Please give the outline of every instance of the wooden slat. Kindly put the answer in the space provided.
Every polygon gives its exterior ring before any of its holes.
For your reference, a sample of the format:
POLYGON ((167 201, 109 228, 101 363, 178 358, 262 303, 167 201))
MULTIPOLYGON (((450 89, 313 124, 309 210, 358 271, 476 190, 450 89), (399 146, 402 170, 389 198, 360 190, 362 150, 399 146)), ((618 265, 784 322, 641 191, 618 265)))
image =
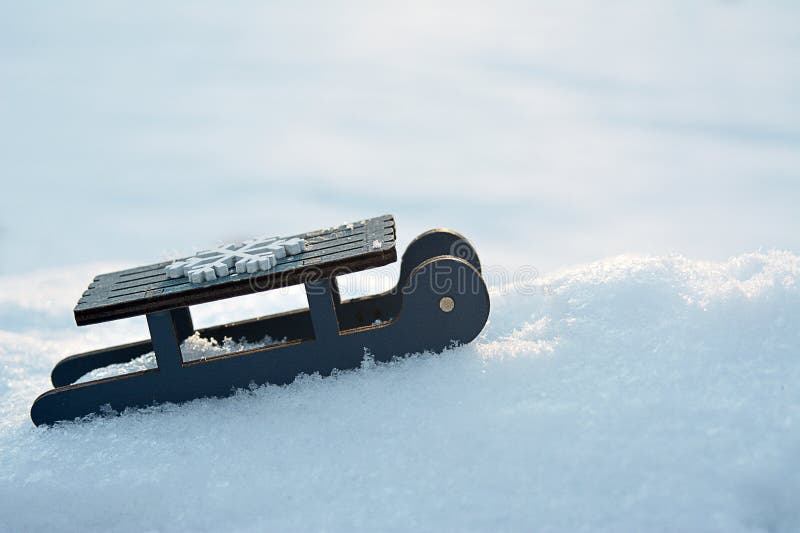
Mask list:
POLYGON ((396 259, 394 220, 391 214, 355 223, 351 231, 339 230, 331 228, 290 236, 304 238, 307 243, 306 250, 299 255, 283 257, 271 271, 248 274, 237 274, 198 284, 190 284, 186 278, 168 279, 163 269, 172 262, 164 262, 97 276, 84 293, 74 310, 77 325, 85 325, 217 300, 301 283, 311 275, 329 276, 333 273, 353 272, 387 264, 396 259), (372 247, 375 240, 382 241, 379 248, 372 247))

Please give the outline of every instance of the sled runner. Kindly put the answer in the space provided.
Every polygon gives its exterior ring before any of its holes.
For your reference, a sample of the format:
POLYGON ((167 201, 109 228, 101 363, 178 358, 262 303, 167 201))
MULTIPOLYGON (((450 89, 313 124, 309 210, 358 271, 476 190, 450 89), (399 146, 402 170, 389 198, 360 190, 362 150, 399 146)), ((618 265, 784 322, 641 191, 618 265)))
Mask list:
POLYGON ((398 285, 385 293, 344 301, 340 299, 335 276, 389 264, 397 259, 394 218, 389 215, 308 233, 282 239, 273 238, 215 249, 178 262, 166 262, 97 276, 73 310, 79 326, 146 314, 150 340, 74 355, 59 362, 51 373, 54 389, 37 397, 30 411, 35 425, 75 419, 89 414, 170 402, 183 402, 202 397, 223 397, 252 384, 288 384, 301 374, 329 375, 333 370, 358 368, 367 353, 378 362, 420 351, 440 352, 453 344, 470 342, 480 333, 489 315, 489 298, 476 252, 462 236, 449 230, 431 230, 412 240, 402 257, 398 285), (309 308, 202 329, 199 336, 222 342, 225 337, 255 342, 268 336, 283 342, 200 360, 184 361, 180 344, 195 333, 189 306, 304 283, 309 308), (125 363, 154 351, 157 368, 76 384, 85 373, 113 364, 125 363))

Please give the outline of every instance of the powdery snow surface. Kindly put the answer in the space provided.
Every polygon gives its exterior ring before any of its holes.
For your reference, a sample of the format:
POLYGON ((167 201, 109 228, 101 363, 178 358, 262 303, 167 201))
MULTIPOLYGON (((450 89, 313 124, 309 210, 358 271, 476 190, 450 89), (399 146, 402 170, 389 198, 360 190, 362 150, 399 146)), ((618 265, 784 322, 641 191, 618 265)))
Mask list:
MULTIPOLYGON (((365 361, 362 368, 329 378, 305 377, 287 387, 268 386, 241 392, 230 398, 159 407, 45 429, 32 427, 27 410, 37 394, 47 389, 51 365, 62 355, 113 343, 122 330, 76 328, 52 317, 53 329, 39 328, 35 320, 0 333, 0 531, 222 531, 351 530, 726 531, 796 531, 800 529, 800 353, 800 257, 785 252, 742 255, 723 263, 698 262, 680 257, 615 257, 541 279, 531 288, 494 287, 490 323, 476 342, 438 356, 422 354, 384 365, 365 361)), ((18 305, 33 315, 50 312, 19 294, 18 305)), ((13 300, 14 278, 5 278, 6 299, 13 300)), ((79 295, 83 280, 76 274, 72 289, 79 295)))

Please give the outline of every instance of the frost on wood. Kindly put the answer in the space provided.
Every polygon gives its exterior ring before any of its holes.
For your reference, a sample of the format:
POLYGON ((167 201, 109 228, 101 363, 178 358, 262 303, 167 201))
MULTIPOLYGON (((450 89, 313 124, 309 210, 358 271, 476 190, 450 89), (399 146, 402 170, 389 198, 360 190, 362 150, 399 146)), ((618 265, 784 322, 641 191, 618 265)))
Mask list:
POLYGON ((275 267, 279 259, 299 254, 305 250, 306 242, 299 238, 282 239, 277 237, 268 237, 249 240, 241 243, 233 243, 199 252, 190 258, 172 263, 165 268, 166 276, 171 279, 187 277, 191 283, 200 283, 228 276, 234 272, 240 274, 267 271, 275 267))

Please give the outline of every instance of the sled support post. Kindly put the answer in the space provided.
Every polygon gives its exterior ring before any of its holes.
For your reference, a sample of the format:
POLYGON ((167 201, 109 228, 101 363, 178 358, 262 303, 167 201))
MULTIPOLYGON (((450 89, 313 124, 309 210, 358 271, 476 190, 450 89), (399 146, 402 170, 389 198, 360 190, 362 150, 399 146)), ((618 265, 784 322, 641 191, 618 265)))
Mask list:
POLYGON ((176 332, 179 340, 182 342, 194 334, 195 330, 189 307, 181 307, 170 310, 176 328, 176 332))
POLYGON ((182 364, 182 358, 180 347, 179 326, 185 327, 185 323, 181 319, 186 317, 179 313, 174 315, 172 310, 150 313, 146 315, 152 343, 156 358, 159 372, 166 374, 175 374, 181 370, 182 364))
POLYGON ((305 282, 305 287, 311 316, 315 340, 325 340, 339 335, 339 325, 336 313, 338 291, 334 291, 334 282, 329 278, 319 280, 305 282))
POLYGON ((339 289, 337 279, 334 277, 330 277, 329 280, 332 291, 332 295, 334 304, 337 310, 337 313, 341 305, 341 295, 339 289))

